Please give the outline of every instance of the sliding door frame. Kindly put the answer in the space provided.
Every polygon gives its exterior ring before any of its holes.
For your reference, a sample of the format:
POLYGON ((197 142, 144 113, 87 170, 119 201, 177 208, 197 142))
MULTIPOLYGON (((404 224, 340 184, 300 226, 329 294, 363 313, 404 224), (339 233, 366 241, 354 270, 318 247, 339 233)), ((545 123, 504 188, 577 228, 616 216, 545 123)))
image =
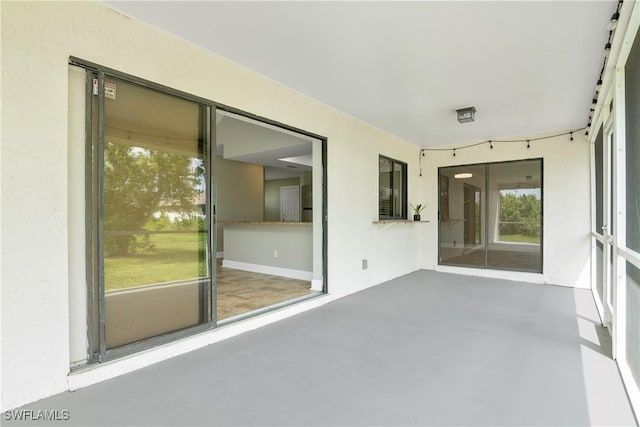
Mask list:
MULTIPOLYGON (((465 164, 438 167, 438 194, 440 194, 440 180, 442 179, 441 170, 460 167, 473 167, 484 166, 484 190, 480 189, 481 194, 484 193, 481 197, 481 218, 484 209, 484 221, 480 221, 484 229, 484 243, 482 244, 484 252, 484 262, 483 266, 467 264, 451 264, 442 262, 442 247, 441 243, 442 231, 442 223, 440 211, 440 196, 438 204, 438 265, 453 267, 462 267, 491 270, 522 272, 531 273, 515 268, 489 266, 488 260, 489 246, 489 222, 490 220, 488 210, 490 205, 489 200, 489 170, 490 166, 495 165, 532 161, 539 161, 540 169, 540 202, 541 206, 540 225, 540 271, 533 274, 542 274, 544 270, 544 158, 541 157, 492 162, 465 164)), ((482 240, 483 233, 481 229, 480 235, 482 240)), ((449 189, 449 196, 452 194, 449 189)))
MULTIPOLYGON (((323 136, 294 127, 223 104, 124 73, 77 57, 69 56, 69 64, 83 68, 86 72, 85 87, 86 92, 85 117, 85 240, 87 301, 87 364, 104 362, 213 329, 219 326, 216 316, 217 297, 216 266, 215 256, 216 250, 217 227, 216 196, 213 169, 215 165, 216 123, 216 110, 222 110, 321 141, 322 169, 322 290, 320 294, 328 293, 328 231, 327 227, 328 215, 327 138, 323 136), (205 107, 209 137, 205 156, 207 187, 207 226, 209 230, 207 265, 210 283, 210 321, 177 331, 159 335, 109 350, 106 349, 104 265, 101 246, 104 239, 104 227, 102 219, 94 222, 94 211, 104 209, 104 186, 103 161, 95 161, 96 157, 102 158, 104 147, 104 85, 106 77, 111 77, 200 104, 205 107), (94 78, 98 79, 97 126, 94 122, 94 78), (97 144, 93 143, 97 131, 97 144), (98 264, 92 260, 94 256, 98 264)), ((317 297, 317 293, 250 312, 245 316, 239 316, 233 320, 238 321, 297 303, 304 300, 317 297)), ((81 364, 71 369, 79 369, 87 365, 81 364)))

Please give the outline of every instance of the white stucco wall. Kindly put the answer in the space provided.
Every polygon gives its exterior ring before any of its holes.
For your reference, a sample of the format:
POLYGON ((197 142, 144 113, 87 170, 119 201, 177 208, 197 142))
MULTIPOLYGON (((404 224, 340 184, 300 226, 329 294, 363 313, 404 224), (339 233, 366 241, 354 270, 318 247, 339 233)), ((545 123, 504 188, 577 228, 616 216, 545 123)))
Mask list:
MULTIPOLYGON (((438 167, 537 158, 543 158, 543 201, 544 205, 543 232, 543 275, 461 269, 454 270, 467 273, 542 282, 552 284, 590 288, 590 190, 589 145, 582 132, 576 132, 572 143, 568 135, 532 142, 530 150, 526 148, 526 142, 505 143, 495 142, 493 151, 486 145, 456 151, 456 157, 449 151, 428 151, 423 159, 422 195, 428 206, 423 215, 432 218, 437 218, 438 196, 436 183, 438 172, 438 167)), ((437 236, 437 221, 426 226, 428 235, 422 238, 422 268, 437 268, 438 241, 437 236)), ((530 135, 519 137, 524 140, 546 135, 530 135)))
POLYGON ((82 335, 84 327, 69 319, 75 305, 84 303, 83 284, 84 252, 81 242, 84 231, 84 218, 78 212, 83 209, 83 193, 76 192, 76 180, 84 178, 77 145, 82 138, 72 138, 68 108, 69 55, 77 57, 328 137, 328 282, 330 294, 339 297, 421 268, 434 268, 437 263, 437 170, 438 166, 544 157, 544 282, 589 287, 589 171, 588 146, 579 133, 571 144, 566 136, 533 143, 529 151, 521 144, 496 144, 493 151, 484 146, 458 151, 455 159, 450 152, 429 152, 422 160, 423 177, 419 177, 418 148, 259 75, 158 30, 91 2, 45 3, 2 2, 2 121, 0 169, 1 269, 2 372, 1 411, 66 390, 71 353, 82 354, 82 347, 75 345, 69 334, 82 335), (408 201, 428 204, 422 216, 431 223, 409 224, 373 224, 378 215, 378 158, 380 154, 408 163, 408 201), (362 269, 362 259, 368 260, 368 269, 362 269))
MULTIPOLYGON (((68 102, 69 56, 74 56, 328 137, 328 269, 329 291, 336 296, 345 295, 420 268, 420 235, 410 228, 424 225, 398 225, 385 228, 371 223, 377 218, 378 178, 378 155, 383 154, 408 163, 409 172, 409 201, 417 200, 419 196, 417 147, 332 109, 248 70, 158 30, 110 10, 104 5, 92 2, 2 2, 2 152, 0 172, 2 203, 0 208, 2 249, 0 276, 2 287, 2 372, 1 411, 66 390, 70 359, 70 309, 72 304, 83 304, 83 298, 77 287, 86 285, 79 279, 85 262, 84 248, 76 243, 84 231, 84 220, 78 217, 77 210, 81 196, 68 190, 83 173, 79 164, 73 160, 78 152, 70 146, 68 102), (361 259, 369 259, 369 269, 361 270, 361 259)), ((73 324, 73 334, 82 333, 82 326, 73 324)))

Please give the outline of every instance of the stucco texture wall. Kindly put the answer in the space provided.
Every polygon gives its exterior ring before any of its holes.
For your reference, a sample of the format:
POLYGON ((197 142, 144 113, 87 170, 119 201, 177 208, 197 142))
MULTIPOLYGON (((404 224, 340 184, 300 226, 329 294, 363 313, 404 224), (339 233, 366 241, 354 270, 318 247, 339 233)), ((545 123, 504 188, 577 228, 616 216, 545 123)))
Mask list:
POLYGON ((70 236, 82 235, 85 223, 72 214, 80 200, 69 197, 70 177, 78 178, 78 166, 69 155, 69 121, 68 98, 69 56, 73 56, 327 137, 328 229, 328 291, 337 297, 346 295, 418 269, 437 266, 437 166, 543 157, 545 218, 544 279, 550 283, 589 287, 589 147, 579 135, 572 144, 566 136, 534 143, 529 151, 522 145, 497 145, 491 152, 484 146, 459 151, 454 159, 449 153, 429 153, 422 161, 421 178, 418 147, 309 98, 260 75, 159 30, 122 15, 97 2, 0 2, 2 17, 2 115, 0 173, 1 268, 2 374, 2 411, 66 390, 70 359, 70 288, 86 285, 71 278, 69 271, 84 268, 84 249, 70 243, 70 236), (428 204, 421 217, 431 223, 373 224, 378 218, 378 158, 380 154, 408 163, 408 201, 428 204), (362 269, 362 259, 368 260, 368 269, 362 269))
MULTIPOLYGON (((437 187, 432 183, 437 182, 438 167, 539 158, 543 158, 543 204, 544 208, 543 227, 543 274, 539 277, 522 275, 522 279, 544 282, 549 284, 590 288, 590 254, 591 250, 590 227, 590 146, 581 133, 575 132, 573 142, 567 134, 533 142, 528 150, 524 140, 555 135, 547 134, 518 137, 523 142, 493 142, 494 150, 485 144, 472 148, 457 150, 454 158, 451 151, 428 151, 423 159, 422 194, 428 205, 424 213, 427 217, 437 218, 438 200, 437 187)), ((422 240, 422 268, 436 268, 438 261, 437 222, 428 225, 428 235, 432 237, 422 240)), ((511 278, 518 277, 511 272, 497 273, 493 272, 493 276, 511 278)), ((481 270, 475 270, 475 274, 486 274, 481 270)))
POLYGON ((1 2, 2 26, 2 102, 1 203, 2 364, 2 411, 67 389, 67 374, 69 370, 69 289, 85 283, 70 282, 69 269, 84 265, 84 251, 70 244, 69 236, 81 234, 85 224, 69 213, 77 202, 68 198, 69 176, 78 176, 77 165, 69 158, 68 59, 73 56, 321 135, 328 139, 328 286, 331 293, 339 297, 420 268, 419 234, 406 227, 382 229, 372 223, 377 217, 378 155, 383 154, 409 163, 409 200, 418 198, 417 147, 182 40, 113 11, 97 2, 1 2), (369 258, 369 269, 361 270, 361 258, 369 258))

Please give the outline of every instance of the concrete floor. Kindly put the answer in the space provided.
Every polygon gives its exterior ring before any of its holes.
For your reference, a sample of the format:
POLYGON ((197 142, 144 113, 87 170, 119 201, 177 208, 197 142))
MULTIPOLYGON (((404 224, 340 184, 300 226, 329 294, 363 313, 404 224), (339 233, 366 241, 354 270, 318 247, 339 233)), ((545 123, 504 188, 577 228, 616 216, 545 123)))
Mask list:
POLYGON ((21 408, 69 410, 71 420, 51 422, 54 426, 77 425, 535 425, 636 425, 614 362, 610 358, 609 334, 600 326, 590 291, 550 286, 536 285, 426 271, 419 271, 302 314, 127 375, 71 393, 65 393, 21 408))

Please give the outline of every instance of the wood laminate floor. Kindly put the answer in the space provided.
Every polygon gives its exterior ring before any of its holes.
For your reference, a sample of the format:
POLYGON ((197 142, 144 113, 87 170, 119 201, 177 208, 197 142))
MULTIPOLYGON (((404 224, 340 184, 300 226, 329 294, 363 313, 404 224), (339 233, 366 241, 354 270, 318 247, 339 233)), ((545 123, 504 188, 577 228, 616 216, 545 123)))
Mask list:
POLYGON ((271 275, 243 271, 222 266, 222 260, 218 260, 217 267, 217 319, 221 320, 303 296, 312 293, 309 281, 300 280, 271 275))

